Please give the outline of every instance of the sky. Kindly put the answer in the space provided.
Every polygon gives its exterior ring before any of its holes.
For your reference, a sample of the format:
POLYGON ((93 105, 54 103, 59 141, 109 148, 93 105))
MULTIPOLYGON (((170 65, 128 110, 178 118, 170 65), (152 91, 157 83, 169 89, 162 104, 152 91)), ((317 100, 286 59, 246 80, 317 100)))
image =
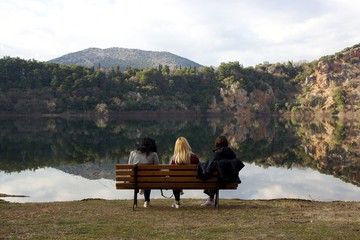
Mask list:
POLYGON ((353 45, 360 43, 360 0, 192 0, 0 0, 0 57, 7 56, 44 61, 50 60, 72 52, 80 51, 90 47, 103 48, 117 47, 155 51, 167 51, 206 66, 217 66, 223 62, 237 61, 244 66, 253 66, 265 62, 274 63, 291 61, 295 62, 316 60, 323 56, 333 54, 353 45))

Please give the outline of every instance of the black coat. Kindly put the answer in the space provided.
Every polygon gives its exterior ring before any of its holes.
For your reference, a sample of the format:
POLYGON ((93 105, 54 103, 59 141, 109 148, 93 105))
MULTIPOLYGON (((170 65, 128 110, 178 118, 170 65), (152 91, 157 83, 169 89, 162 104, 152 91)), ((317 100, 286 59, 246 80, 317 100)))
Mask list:
POLYGON ((236 182, 240 183, 239 173, 240 171, 244 166, 243 162, 239 159, 235 158, 236 159, 225 159, 213 160, 209 160, 205 162, 202 162, 197 165, 197 177, 200 179, 205 180, 211 177, 212 173, 215 168, 216 167, 219 173, 219 178, 220 186, 226 185, 226 183, 236 182))
POLYGON ((220 147, 213 150, 214 154, 213 160, 218 161, 216 160, 229 159, 235 159, 236 157, 236 155, 232 149, 228 147, 220 147))

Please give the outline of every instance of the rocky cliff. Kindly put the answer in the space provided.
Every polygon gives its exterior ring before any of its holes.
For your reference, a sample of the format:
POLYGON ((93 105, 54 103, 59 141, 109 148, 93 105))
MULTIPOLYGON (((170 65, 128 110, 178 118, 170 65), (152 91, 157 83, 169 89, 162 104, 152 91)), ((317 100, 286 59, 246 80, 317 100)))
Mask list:
POLYGON ((215 95, 209 107, 209 112, 217 112, 222 111, 231 113, 237 116, 242 116, 246 118, 250 118, 257 114, 266 115, 271 114, 274 104, 276 98, 273 90, 271 86, 267 85, 267 90, 263 91, 259 89, 255 89, 252 91, 247 91, 243 88, 238 86, 237 84, 233 84, 228 88, 221 88, 219 91, 220 100, 216 101, 215 95))
POLYGON ((315 62, 316 66, 313 68, 313 72, 301 83, 302 90, 297 99, 301 107, 314 109, 312 111, 326 111, 332 113, 360 112, 360 46, 356 46, 331 56, 322 57, 319 61, 315 62))

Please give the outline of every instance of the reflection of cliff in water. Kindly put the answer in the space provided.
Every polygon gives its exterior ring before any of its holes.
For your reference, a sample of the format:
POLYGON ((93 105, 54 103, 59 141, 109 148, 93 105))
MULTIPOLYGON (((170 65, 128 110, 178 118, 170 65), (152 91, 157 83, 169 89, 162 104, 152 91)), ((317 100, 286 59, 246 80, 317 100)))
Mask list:
POLYGON ((344 180, 360 186, 360 134, 359 123, 357 119, 323 119, 313 119, 313 121, 307 122, 295 123, 296 133, 301 139, 301 144, 299 147, 305 152, 306 156, 311 158, 313 161, 313 165, 321 172, 339 177, 344 180))
POLYGON ((231 147, 237 150, 238 156, 246 162, 253 162, 263 167, 272 166, 286 167, 287 168, 296 165, 302 165, 302 159, 293 155, 293 150, 298 144, 299 138, 295 136, 293 131, 291 128, 287 128, 286 122, 277 121, 275 118, 262 118, 246 120, 240 118, 236 118, 227 123, 222 134, 229 136, 231 147))
POLYGON ((293 118, 291 121, 276 121, 273 119, 266 118, 247 120, 234 118, 223 127, 223 134, 229 136, 230 142, 233 148, 237 149, 241 158, 248 162, 252 162, 263 167, 274 166, 289 168, 296 167, 304 168, 309 167, 325 174, 332 175, 350 183, 360 186, 360 138, 359 121, 356 119, 314 119, 296 122, 293 118))

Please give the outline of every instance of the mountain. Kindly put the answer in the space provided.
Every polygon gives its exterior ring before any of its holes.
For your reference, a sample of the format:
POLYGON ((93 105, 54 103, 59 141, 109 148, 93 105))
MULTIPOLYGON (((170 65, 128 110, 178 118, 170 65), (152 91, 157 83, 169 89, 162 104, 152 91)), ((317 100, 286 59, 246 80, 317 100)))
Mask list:
POLYGON ((80 51, 72 53, 50 60, 51 62, 68 65, 74 64, 84 66, 93 66, 98 67, 99 65, 106 68, 119 66, 121 71, 129 67, 142 69, 150 67, 156 67, 160 65, 168 65, 172 70, 178 66, 185 67, 200 67, 201 65, 188 59, 176 55, 169 52, 149 51, 135 49, 119 48, 114 47, 112 48, 103 49, 97 48, 90 48, 80 51))

